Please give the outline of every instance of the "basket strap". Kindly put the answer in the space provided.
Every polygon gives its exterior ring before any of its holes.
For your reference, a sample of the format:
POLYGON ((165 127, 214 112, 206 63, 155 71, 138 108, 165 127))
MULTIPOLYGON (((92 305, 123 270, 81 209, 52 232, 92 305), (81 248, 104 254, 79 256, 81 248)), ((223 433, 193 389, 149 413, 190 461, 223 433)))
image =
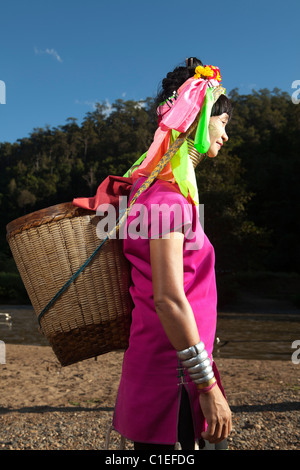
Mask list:
POLYGON ((55 302, 58 298, 78 276, 85 268, 95 256, 106 241, 114 236, 114 234, 118 232, 121 225, 127 218, 131 208, 141 193, 147 189, 152 183, 162 170, 176 153, 187 138, 196 128, 200 116, 198 116, 187 131, 179 135, 159 162, 158 164, 150 175, 133 197, 127 210, 123 212, 119 218, 115 227, 110 231, 106 237, 87 260, 85 262, 71 277, 42 310, 38 317, 38 321, 40 329, 42 332, 41 320, 47 311, 55 302))

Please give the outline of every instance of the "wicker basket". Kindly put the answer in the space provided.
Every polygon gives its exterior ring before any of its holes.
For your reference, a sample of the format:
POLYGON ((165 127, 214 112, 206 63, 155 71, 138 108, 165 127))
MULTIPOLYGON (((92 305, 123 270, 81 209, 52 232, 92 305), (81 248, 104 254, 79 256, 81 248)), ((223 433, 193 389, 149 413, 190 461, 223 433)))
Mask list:
MULTIPOLYGON (((115 350, 125 350, 128 344, 132 305, 129 289, 131 281, 129 264, 123 254, 121 239, 107 239, 95 257, 47 310, 40 320, 40 326, 62 366, 70 364, 115 350)), ((20 274, 36 314, 39 318, 42 311, 65 284, 78 270, 101 244, 101 240, 97 237, 96 226, 100 219, 94 212, 76 207, 71 203, 63 203, 41 210, 15 220, 7 225, 7 239, 20 274)))

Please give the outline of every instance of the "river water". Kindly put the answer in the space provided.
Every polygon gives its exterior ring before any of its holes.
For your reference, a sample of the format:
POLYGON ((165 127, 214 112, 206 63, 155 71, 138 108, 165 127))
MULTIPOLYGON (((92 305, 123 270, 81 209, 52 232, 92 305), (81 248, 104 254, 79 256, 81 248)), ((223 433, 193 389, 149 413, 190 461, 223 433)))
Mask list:
MULTIPOLYGON (((295 314, 280 314, 226 313, 219 313, 214 351, 214 358, 268 359, 273 360, 279 359, 284 360, 290 360, 295 349, 291 347, 293 342, 300 339, 300 316, 295 314)), ((44 346, 49 344, 46 339, 38 330, 38 325, 36 316, 31 306, 0 306, 0 340, 7 344, 39 345, 44 346), (9 318, 2 314, 7 313, 9 318)))

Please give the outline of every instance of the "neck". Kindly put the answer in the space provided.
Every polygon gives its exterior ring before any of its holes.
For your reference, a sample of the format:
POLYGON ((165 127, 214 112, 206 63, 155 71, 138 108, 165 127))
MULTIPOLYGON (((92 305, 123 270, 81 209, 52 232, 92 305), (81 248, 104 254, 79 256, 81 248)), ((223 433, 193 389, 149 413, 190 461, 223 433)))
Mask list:
POLYGON ((205 158, 205 155, 201 154, 195 149, 193 140, 192 140, 188 138, 187 140, 188 148, 188 154, 193 164, 194 170, 200 162, 205 158))

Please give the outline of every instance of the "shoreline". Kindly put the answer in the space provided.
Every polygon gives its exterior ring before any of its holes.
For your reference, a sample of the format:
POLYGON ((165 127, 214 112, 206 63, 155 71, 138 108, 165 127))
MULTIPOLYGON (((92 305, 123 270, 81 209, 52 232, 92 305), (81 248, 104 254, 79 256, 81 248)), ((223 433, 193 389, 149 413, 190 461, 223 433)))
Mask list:
MULTIPOLYGON (((218 313, 219 315, 231 313, 234 314, 241 314, 250 315, 254 314, 261 315, 283 315, 300 316, 300 307, 296 306, 291 300, 286 299, 263 296, 250 291, 243 291, 241 290, 237 299, 233 302, 229 302, 218 308, 218 313)), ((20 308, 29 310, 33 310, 33 306, 30 304, 2 303, 0 306, 0 312, 4 312, 6 310, 20 308)))
MULTIPOLYGON (((123 352, 113 352, 66 367, 61 367, 50 346, 37 346, 6 344, 6 364, 0 364, 0 450, 19 450, 23 449, 42 450, 104 450, 106 432, 110 426, 121 372, 123 352)), ((269 361, 221 358, 215 358, 217 363, 225 390, 233 415, 233 430, 228 441, 230 450, 300 450, 300 432, 298 423, 300 419, 300 364, 295 364, 291 361, 273 360, 269 361)), ((111 450, 117 450, 120 442, 119 436, 113 432, 111 436, 111 450)), ((132 450, 132 443, 127 441, 126 450, 132 450)))

